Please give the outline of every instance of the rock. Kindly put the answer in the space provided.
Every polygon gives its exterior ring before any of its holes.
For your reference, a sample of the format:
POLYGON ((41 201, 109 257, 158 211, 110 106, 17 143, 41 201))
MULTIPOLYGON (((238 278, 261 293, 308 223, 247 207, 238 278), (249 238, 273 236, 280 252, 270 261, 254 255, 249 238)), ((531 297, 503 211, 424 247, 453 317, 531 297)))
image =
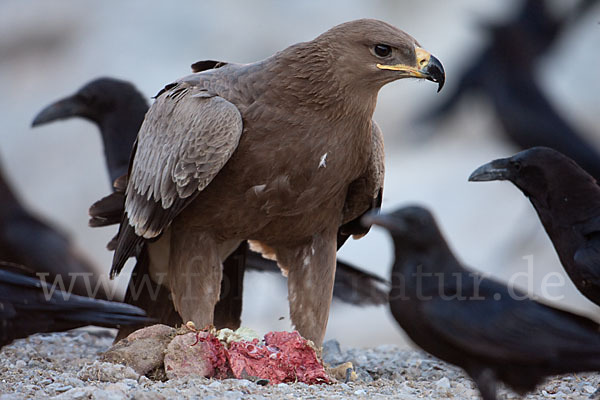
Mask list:
POLYGON ((122 365, 114 364, 106 362, 96 361, 92 364, 86 366, 77 374, 77 378, 86 381, 118 382, 124 379, 133 379, 137 380, 139 376, 132 368, 122 365))
POLYGON ((590 394, 594 393, 596 392, 596 388, 592 386, 588 385, 589 386, 585 386, 584 385, 583 390, 590 394))
MULTIPOLYGON (((210 341, 206 340, 210 334, 203 332, 195 333, 191 332, 186 334, 176 336, 168 345, 164 360, 165 371, 168 379, 179 378, 190 375, 195 375, 205 377, 213 377, 217 372, 213 364, 214 350, 213 351, 214 344, 210 341)), ((220 344, 218 340, 214 339, 220 344)))
POLYGON ((334 339, 332 339, 323 343, 322 352, 322 360, 326 363, 332 365, 339 364, 345 362, 344 357, 341 351, 340 345, 338 341, 334 339))
POLYGON ((61 382, 65 385, 69 385, 73 387, 80 387, 84 385, 83 381, 74 377, 70 376, 66 374, 61 374, 60 378, 61 382))
POLYGON ((43 365, 43 363, 38 360, 32 359, 27 362, 27 366, 30 368, 42 367, 43 365))
POLYGON ((138 380, 138 384, 142 386, 146 386, 152 384, 153 381, 144 375, 141 375, 138 380))
POLYGON ((368 371, 364 369, 360 369, 355 367, 354 370, 357 376, 357 381, 362 382, 369 383, 367 382, 372 382, 375 380, 368 371))
POLYGON ((228 391, 222 394, 222 398, 229 400, 229 399, 234 400, 240 400, 245 398, 245 394, 243 392, 239 391, 228 391))
POLYGON ((73 400, 79 400, 88 399, 91 397, 91 393, 95 390, 92 388, 75 388, 65 392, 60 395, 53 398, 53 399, 58 400, 68 399, 73 400))
POLYGON ((123 381, 115 383, 112 383, 106 386, 105 390, 113 392, 118 392, 125 393, 128 389, 127 385, 123 381))
POLYGON ((458 382, 455 386, 455 390, 458 395, 463 398, 469 398, 472 396, 476 395, 477 392, 472 389, 467 387, 462 383, 458 382))
POLYGON ((124 380, 120 382, 125 385, 129 388, 133 388, 139 385, 137 380, 129 379, 124 379, 124 380))
POLYGON ((106 390, 99 389, 92 392, 92 400, 121 400, 126 398, 128 397, 124 394, 125 393, 106 390))
POLYGON ((108 385, 103 389, 94 391, 92 394, 92 399, 103 400, 118 400, 128 398, 130 397, 127 394, 127 385, 121 382, 116 383, 112 383, 108 385))
POLYGON ((47 389, 51 389, 55 391, 57 393, 61 393, 66 392, 74 388, 70 385, 65 385, 61 383, 56 382, 47 386, 47 389))
POLYGON ((435 384, 436 388, 440 389, 445 390, 449 389, 451 387, 449 379, 446 377, 444 377, 435 382, 435 384))
POLYGON ((175 328, 161 324, 158 324, 140 329, 132 333, 123 340, 131 341, 144 339, 151 338, 165 338, 166 341, 170 341, 175 333, 176 332, 175 328))
POLYGON ((138 391, 133 394, 132 399, 133 400, 164 400, 167 398, 166 397, 160 394, 155 392, 143 391, 138 391))
POLYGON ((165 350, 175 334, 175 329, 167 326, 158 324, 134 332, 111 347, 102 357, 102 361, 110 362, 116 364, 122 364, 130 367, 140 375, 143 375, 155 369, 160 368, 163 363, 165 350))
POLYGON ((15 363, 15 367, 18 368, 23 368, 28 364, 23 360, 17 360, 15 363))

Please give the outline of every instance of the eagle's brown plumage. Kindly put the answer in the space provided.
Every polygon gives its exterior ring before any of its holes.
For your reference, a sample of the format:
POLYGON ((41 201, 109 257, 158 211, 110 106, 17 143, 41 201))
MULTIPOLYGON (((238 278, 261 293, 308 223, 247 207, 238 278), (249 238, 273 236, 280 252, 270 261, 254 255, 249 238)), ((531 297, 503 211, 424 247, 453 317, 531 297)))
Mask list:
POLYGON ((175 307, 185 320, 193 320, 199 327, 212 323, 214 306, 219 297, 222 261, 246 238, 272 254, 288 277, 291 319, 301 334, 320 345, 324 336, 333 285, 338 227, 353 221, 371 208, 381 194, 383 171, 383 148, 380 131, 372 121, 378 90, 385 84, 403 77, 425 78, 443 84, 443 70, 439 61, 421 49, 412 37, 390 25, 377 20, 358 20, 334 27, 312 41, 292 46, 263 61, 247 65, 231 64, 185 77, 163 89, 150 109, 140 131, 126 192, 125 213, 119 235, 111 274, 118 273, 129 256, 144 243, 148 246, 152 278, 164 280, 171 290, 175 307))

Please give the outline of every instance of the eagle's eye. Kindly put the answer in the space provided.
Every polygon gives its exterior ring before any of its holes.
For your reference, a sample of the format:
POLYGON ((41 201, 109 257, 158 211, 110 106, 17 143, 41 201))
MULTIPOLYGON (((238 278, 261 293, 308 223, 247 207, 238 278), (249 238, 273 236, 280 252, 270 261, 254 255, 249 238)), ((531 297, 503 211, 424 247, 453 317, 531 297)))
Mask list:
POLYGON ((390 55, 392 51, 392 50, 391 46, 383 44, 378 44, 374 46, 374 53, 379 57, 386 57, 390 55))

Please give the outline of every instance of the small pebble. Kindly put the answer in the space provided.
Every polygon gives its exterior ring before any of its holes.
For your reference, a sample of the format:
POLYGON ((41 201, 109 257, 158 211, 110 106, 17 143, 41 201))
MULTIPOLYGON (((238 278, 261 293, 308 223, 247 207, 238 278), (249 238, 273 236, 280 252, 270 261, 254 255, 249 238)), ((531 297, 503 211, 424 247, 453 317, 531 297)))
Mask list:
POLYGON ((80 388, 75 388, 61 394, 61 395, 55 397, 56 400, 61 399, 80 400, 89 399, 91 395, 91 391, 90 389, 80 388))
MULTIPOLYGON (((73 389, 73 386, 69 385, 59 385, 53 388, 55 392, 60 393, 62 393, 70 390, 73 389)), ((48 385, 48 389, 51 386, 53 385, 48 385)))
POLYGON ((125 380, 124 378, 121 382, 129 388, 133 388, 137 386, 138 386, 138 381, 133 379, 127 378, 125 380))
POLYGON ((588 393, 592 394, 592 393, 596 392, 596 388, 592 386, 588 385, 589 386, 584 386, 583 389, 585 391, 588 393))
POLYGON ((451 387, 449 379, 446 377, 444 377, 435 382, 435 386, 440 389, 448 389, 451 387))
POLYGON ((151 384, 153 381, 149 379, 149 378, 144 375, 141 375, 138 380, 138 382, 140 385, 144 385, 151 384))

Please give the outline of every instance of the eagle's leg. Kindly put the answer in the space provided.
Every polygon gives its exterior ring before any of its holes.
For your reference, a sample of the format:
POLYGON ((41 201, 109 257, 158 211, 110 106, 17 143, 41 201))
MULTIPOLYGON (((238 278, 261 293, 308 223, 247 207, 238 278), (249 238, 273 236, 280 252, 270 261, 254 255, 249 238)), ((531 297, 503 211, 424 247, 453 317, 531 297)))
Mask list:
POLYGON ((336 263, 336 240, 337 230, 332 229, 314 235, 311 242, 299 247, 282 249, 276 248, 278 262, 283 269, 288 271, 288 294, 291 320, 300 334, 304 337, 313 341, 318 348, 322 345, 326 329, 332 297, 336 263))
POLYGON ((171 289, 173 304, 181 316, 184 322, 191 321, 200 329, 213 324, 214 309, 219 297, 222 275, 222 267, 218 243, 208 234, 179 226, 177 230, 173 228, 172 233, 169 264, 169 284, 171 289))

